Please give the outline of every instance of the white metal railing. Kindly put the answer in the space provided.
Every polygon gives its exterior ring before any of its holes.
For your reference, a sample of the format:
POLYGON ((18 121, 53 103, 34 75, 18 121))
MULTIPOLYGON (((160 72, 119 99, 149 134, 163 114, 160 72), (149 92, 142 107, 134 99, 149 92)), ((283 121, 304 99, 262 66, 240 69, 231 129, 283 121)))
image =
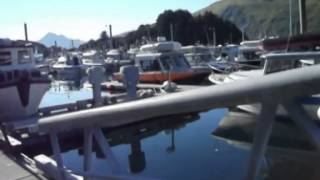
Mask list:
MULTIPOLYGON (((295 122, 307 133, 309 138, 320 150, 320 132, 317 126, 305 112, 301 105, 301 98, 320 93, 320 65, 313 66, 276 73, 261 77, 249 79, 232 83, 215 86, 205 87, 178 93, 136 101, 74 112, 39 119, 38 124, 39 132, 50 134, 51 142, 53 147, 55 159, 59 168, 63 169, 63 162, 61 157, 59 144, 57 134, 62 131, 66 131, 76 129, 84 129, 85 138, 84 143, 85 152, 84 171, 83 175, 90 174, 91 162, 92 138, 95 137, 111 165, 112 170, 116 174, 121 174, 121 167, 112 153, 106 140, 102 135, 101 128, 106 127, 112 127, 140 121, 150 118, 169 115, 200 111, 216 108, 255 103, 262 103, 262 109, 258 119, 250 158, 248 167, 247 179, 255 179, 259 172, 260 166, 272 128, 273 121, 278 105, 283 105, 295 122)), ((59 178, 63 179, 63 172, 59 178)))

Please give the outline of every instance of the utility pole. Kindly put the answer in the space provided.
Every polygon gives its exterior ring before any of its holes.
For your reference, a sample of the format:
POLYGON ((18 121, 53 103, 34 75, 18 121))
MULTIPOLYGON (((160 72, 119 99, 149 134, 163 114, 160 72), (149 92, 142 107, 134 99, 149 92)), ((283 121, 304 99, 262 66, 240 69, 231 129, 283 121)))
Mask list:
POLYGON ((306 32, 307 32, 307 26, 306 11, 306 4, 305 0, 299 0, 299 4, 300 20, 300 34, 302 34, 306 32))
POLYGON ((25 37, 25 41, 28 42, 28 34, 27 25, 28 24, 24 23, 24 27, 25 37))
POLYGON ((171 34, 170 38, 171 36, 171 41, 174 41, 173 28, 173 24, 171 22, 170 27, 170 36, 171 34))

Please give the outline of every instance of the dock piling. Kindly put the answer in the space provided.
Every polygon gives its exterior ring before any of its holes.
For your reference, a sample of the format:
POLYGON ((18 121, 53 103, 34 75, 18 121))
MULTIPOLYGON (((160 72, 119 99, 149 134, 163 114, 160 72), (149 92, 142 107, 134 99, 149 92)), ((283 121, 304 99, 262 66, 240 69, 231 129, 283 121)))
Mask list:
POLYGON ((100 67, 93 67, 88 69, 89 82, 92 84, 93 93, 93 97, 94 103, 92 104, 96 107, 102 106, 103 104, 103 100, 101 94, 101 84, 103 81, 104 73, 104 69, 103 69, 100 67))

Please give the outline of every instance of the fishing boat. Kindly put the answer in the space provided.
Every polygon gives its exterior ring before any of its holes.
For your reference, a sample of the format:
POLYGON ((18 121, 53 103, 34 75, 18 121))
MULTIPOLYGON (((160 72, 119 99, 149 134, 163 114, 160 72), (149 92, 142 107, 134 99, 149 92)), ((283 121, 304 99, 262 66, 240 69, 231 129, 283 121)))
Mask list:
MULTIPOLYGON (((139 81, 142 83, 162 83, 169 80, 179 84, 199 84, 210 74, 207 72, 197 72, 192 69, 190 65, 181 51, 181 44, 177 42, 170 42, 163 40, 165 39, 158 38, 158 41, 159 42, 145 45, 140 48, 140 53, 136 55, 135 61, 135 65, 139 68, 139 81)), ((115 73, 115 79, 122 82, 122 77, 120 73, 115 73)))
POLYGON ((65 79, 65 80, 69 79, 73 79, 77 78, 82 75, 86 67, 85 64, 84 66, 78 56, 70 55, 66 55, 58 58, 57 62, 52 66, 52 68, 56 75, 58 79, 65 79))
POLYGON ((97 66, 101 66, 102 68, 105 64, 104 59, 96 50, 92 50, 82 53, 82 61, 83 65, 87 66, 88 67, 97 66))
POLYGON ((11 42, 6 44, 0 44, 0 104, 0 122, 16 120, 21 120, 25 118, 36 114, 38 110, 38 107, 43 96, 48 89, 50 82, 48 78, 40 73, 40 72, 36 67, 36 59, 34 56, 33 48, 31 44, 16 44, 15 42, 11 42))

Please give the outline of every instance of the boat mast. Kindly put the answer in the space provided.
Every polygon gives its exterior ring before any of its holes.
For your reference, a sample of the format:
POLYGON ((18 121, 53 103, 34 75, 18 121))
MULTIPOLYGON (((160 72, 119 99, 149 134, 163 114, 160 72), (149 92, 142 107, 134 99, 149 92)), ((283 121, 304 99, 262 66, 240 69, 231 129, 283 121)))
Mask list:
POLYGON ((304 0, 299 0, 299 5, 300 21, 300 34, 302 34, 306 32, 307 32, 307 26, 306 11, 306 1, 304 0))
POLYGON ((170 29, 171 41, 174 41, 173 29, 173 25, 174 24, 170 23, 170 29))
POLYGON ((113 43, 112 30, 112 25, 109 25, 110 41, 110 49, 113 49, 113 43))
POLYGON ((28 34, 27 25, 28 24, 24 23, 24 29, 25 37, 25 41, 28 42, 28 34))
POLYGON ((292 36, 292 0, 289 0, 289 36, 292 36))

